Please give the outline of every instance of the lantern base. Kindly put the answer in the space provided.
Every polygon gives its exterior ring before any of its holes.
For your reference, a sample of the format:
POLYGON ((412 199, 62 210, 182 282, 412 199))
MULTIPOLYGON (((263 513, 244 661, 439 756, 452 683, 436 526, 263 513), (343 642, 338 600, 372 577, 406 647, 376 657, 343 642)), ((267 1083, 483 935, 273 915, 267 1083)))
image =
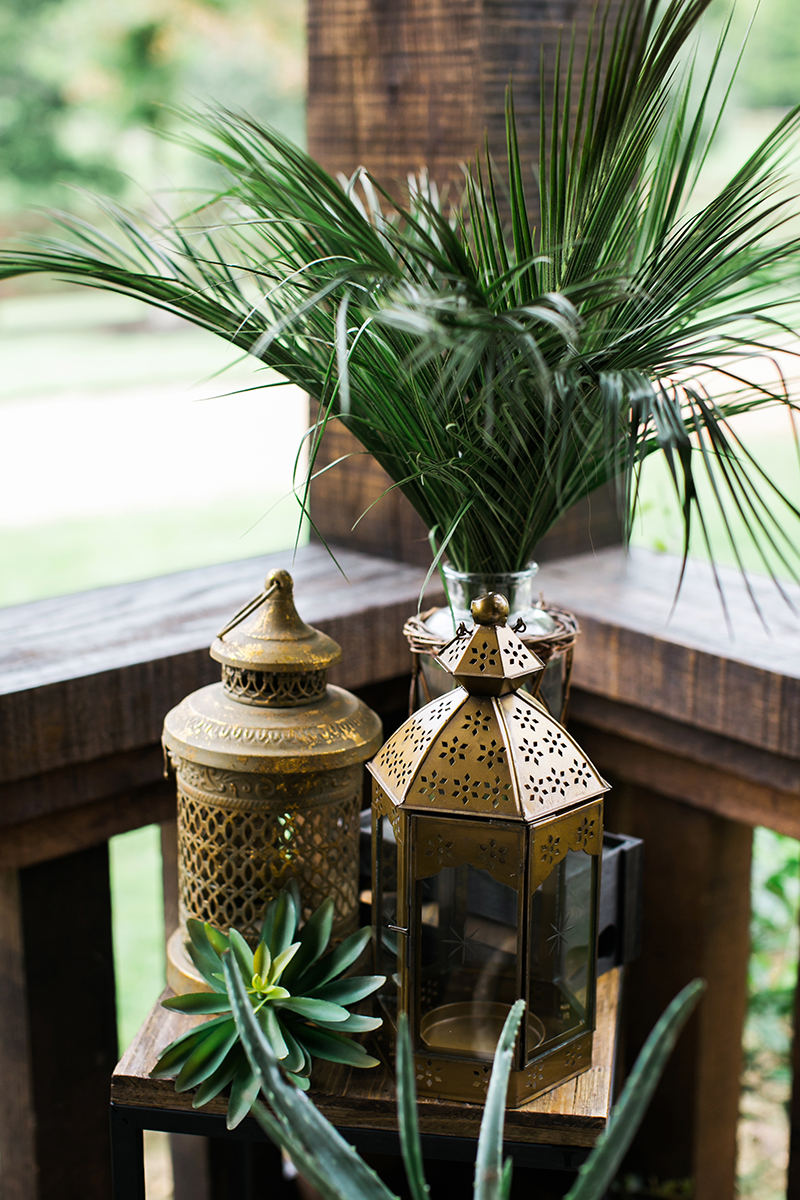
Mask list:
POLYGON ((211 992, 211 988, 202 977, 192 961, 186 949, 184 931, 179 926, 169 938, 167 945, 167 984, 177 996, 194 992, 211 992))
MULTIPOLYGON (((585 1033, 565 1045, 541 1057, 522 1070, 511 1069, 506 1103, 508 1108, 517 1108, 565 1083, 591 1068, 593 1033, 585 1033)), ((414 1055, 419 1094, 464 1102, 485 1103, 491 1071, 491 1062, 469 1061, 440 1057, 436 1051, 431 1051, 431 1057, 414 1055)))
MULTIPOLYGON (((422 1040, 431 1051, 446 1054, 466 1054, 485 1058, 491 1061, 506 1018, 510 1010, 510 1005, 489 1001, 469 1001, 444 1005, 430 1011, 421 1019, 420 1034, 422 1040)), ((545 1026, 534 1013, 528 1013, 528 1045, 532 1047, 539 1046, 546 1038, 545 1026)))

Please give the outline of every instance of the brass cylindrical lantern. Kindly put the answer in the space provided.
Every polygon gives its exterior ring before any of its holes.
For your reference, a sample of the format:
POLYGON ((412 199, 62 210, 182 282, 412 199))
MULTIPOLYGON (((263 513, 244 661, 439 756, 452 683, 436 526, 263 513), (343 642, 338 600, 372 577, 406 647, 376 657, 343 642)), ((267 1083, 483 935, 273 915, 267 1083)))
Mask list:
POLYGON ((328 668, 342 658, 338 643, 301 621, 294 606, 292 579, 286 571, 271 572, 264 593, 233 619, 211 646, 210 654, 222 664, 222 681, 192 693, 166 716, 163 737, 165 751, 178 779, 178 824, 179 926, 168 945, 168 981, 177 993, 205 987, 185 950, 187 918, 193 917, 226 930, 233 927, 255 946, 266 906, 292 878, 297 880, 305 919, 330 895, 335 901, 333 937, 345 936, 357 927, 359 828, 364 763, 381 743, 381 723, 376 714, 349 692, 327 683, 328 668))
POLYGON ((602 796, 608 787, 567 732, 536 699, 517 688, 543 665, 506 624, 508 605, 502 596, 492 595, 473 603, 474 630, 462 627, 438 657, 461 686, 417 711, 385 744, 368 768, 373 776, 373 905, 375 969, 390 981, 379 998, 388 1027, 395 1024, 399 1010, 408 1014, 420 1090, 429 1095, 479 1103, 485 1098, 494 1048, 510 1005, 520 997, 528 1004, 509 1084, 508 1103, 515 1107, 591 1067, 597 953, 596 936, 602 832, 602 796))

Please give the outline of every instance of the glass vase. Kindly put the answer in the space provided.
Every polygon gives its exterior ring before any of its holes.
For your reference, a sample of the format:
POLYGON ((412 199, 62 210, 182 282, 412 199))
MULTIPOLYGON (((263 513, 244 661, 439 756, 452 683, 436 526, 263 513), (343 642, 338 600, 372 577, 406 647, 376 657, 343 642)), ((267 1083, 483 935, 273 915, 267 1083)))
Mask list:
MULTIPOLYGON (((443 565, 442 571, 449 604, 426 614, 422 628, 431 643, 431 650, 437 650, 452 639, 462 621, 469 628, 473 623, 469 607, 472 601, 490 592, 504 595, 509 603, 508 625, 513 627, 521 618, 526 628, 521 635, 526 644, 546 662, 546 670, 534 679, 536 694, 556 719, 563 720, 565 715, 574 637, 569 637, 562 621, 558 621, 544 608, 537 606, 534 590, 538 564, 532 562, 523 571, 492 573, 458 571, 448 564, 443 565)), ((454 687, 452 676, 439 665, 434 653, 416 651, 417 668, 411 702, 412 710, 445 694, 454 687)))

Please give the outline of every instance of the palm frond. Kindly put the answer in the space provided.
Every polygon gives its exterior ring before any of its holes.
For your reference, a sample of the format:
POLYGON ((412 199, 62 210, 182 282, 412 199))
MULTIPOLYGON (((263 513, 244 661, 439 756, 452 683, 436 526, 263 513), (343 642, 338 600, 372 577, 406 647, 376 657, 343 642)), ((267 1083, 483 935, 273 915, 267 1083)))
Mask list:
POLYGON ((683 517, 685 551, 697 525, 707 539, 715 511, 738 556, 739 527, 784 574, 798 571, 796 542, 783 536, 784 517, 799 515, 743 448, 730 420, 761 405, 792 405, 785 383, 762 384, 749 364, 775 350, 789 351, 800 292, 796 262, 800 241, 791 229, 798 199, 787 192, 783 172, 800 127, 800 109, 791 110, 714 199, 697 207, 697 181, 719 121, 710 111, 712 85, 720 74, 727 25, 702 79, 690 43, 710 0, 623 0, 616 22, 599 11, 581 70, 571 39, 560 48, 551 106, 541 114, 540 158, 535 175, 522 160, 511 94, 508 99, 506 180, 487 154, 466 168, 462 202, 448 210, 426 176, 412 184, 406 208, 398 207, 365 170, 339 182, 279 134, 224 109, 184 115, 194 129, 188 145, 220 166, 226 183, 178 217, 153 224, 107 203, 103 213, 113 235, 61 214, 56 218, 72 240, 48 239, 0 252, 0 278, 39 272, 136 296, 197 323, 265 362, 318 400, 320 417, 309 436, 309 475, 297 490, 304 511, 323 429, 329 420, 341 419, 404 492, 458 570, 519 570, 563 511, 602 485, 614 480, 628 531, 638 496, 642 462, 657 451, 664 455, 683 517))

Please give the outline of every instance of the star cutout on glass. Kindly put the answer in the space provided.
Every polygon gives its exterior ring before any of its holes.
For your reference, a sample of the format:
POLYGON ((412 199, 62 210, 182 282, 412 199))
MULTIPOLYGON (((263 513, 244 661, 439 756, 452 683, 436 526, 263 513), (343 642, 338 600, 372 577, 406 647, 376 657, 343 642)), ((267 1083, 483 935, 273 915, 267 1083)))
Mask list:
POLYGON ((455 928, 450 927, 450 932, 454 934, 454 938, 448 939, 443 939, 443 944, 455 946, 448 957, 452 957, 460 952, 462 965, 465 963, 467 953, 477 956, 472 936, 467 933, 466 928, 462 936, 455 928))
POLYGON ((551 954, 560 950, 566 945, 568 933, 573 929, 573 925, 568 923, 570 920, 570 914, 566 912, 557 924, 551 923, 551 928, 553 932, 546 940, 551 943, 550 950, 551 954))

